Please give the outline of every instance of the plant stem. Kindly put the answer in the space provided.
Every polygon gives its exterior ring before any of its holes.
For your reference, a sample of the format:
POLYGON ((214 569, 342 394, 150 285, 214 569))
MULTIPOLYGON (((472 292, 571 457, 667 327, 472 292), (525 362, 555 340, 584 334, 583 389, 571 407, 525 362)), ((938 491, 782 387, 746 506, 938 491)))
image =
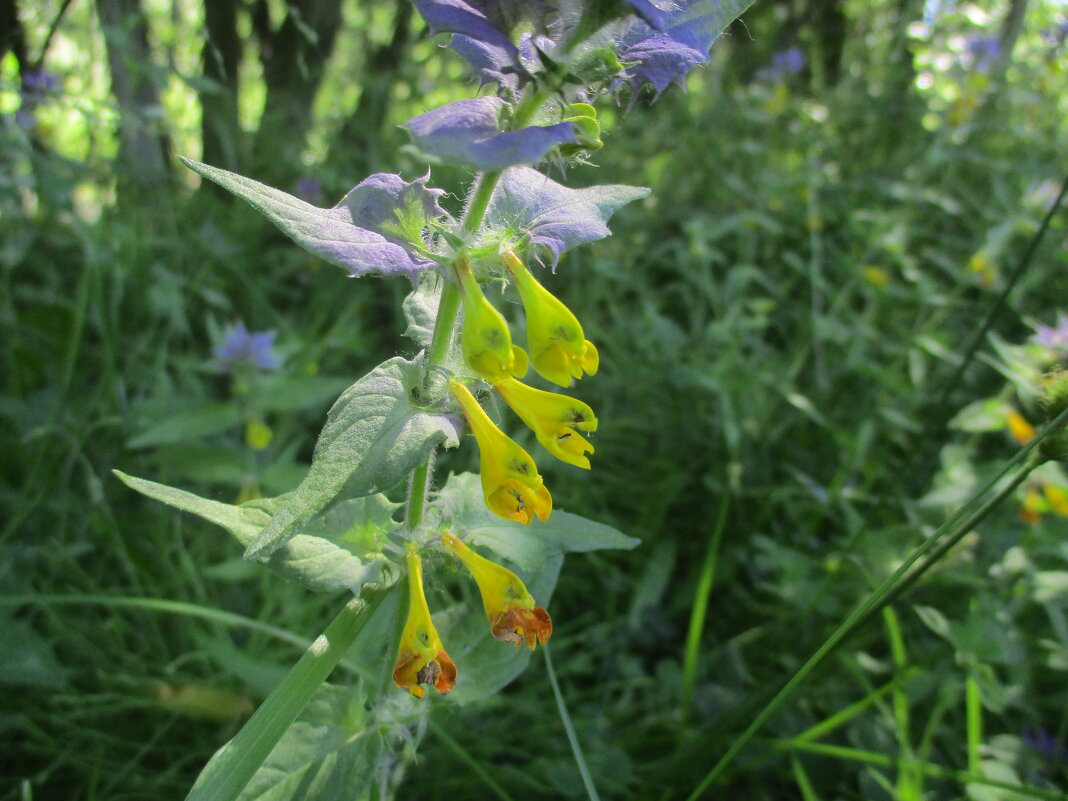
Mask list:
POLYGON ((365 585, 360 595, 350 600, 252 716, 243 728, 209 763, 185 801, 229 801, 236 799, 290 726, 318 690, 359 634, 386 594, 387 589, 365 585))
POLYGON ((600 799, 587 765, 575 730, 554 671, 548 645, 544 645, 542 650, 547 670, 547 674, 556 700, 558 711, 589 799, 593 801, 600 801, 600 799))
POLYGON ((730 504, 730 488, 728 484, 720 501, 718 514, 699 577, 690 619, 684 655, 680 717, 680 733, 685 733, 686 722, 691 708, 701 641, 710 595, 713 588, 715 571, 720 543, 726 526, 727 515, 730 504))
MULTIPOLYGON (((428 355, 428 369, 440 366, 446 358, 451 342, 460 300, 459 290, 453 284, 446 282, 443 287, 432 340, 428 355)), ((497 170, 483 173, 472 191, 463 220, 463 231, 472 236, 477 234, 484 220, 489 203, 503 171, 497 170)), ((433 453, 426 462, 412 472, 409 488, 407 507, 407 526, 410 531, 422 522, 431 473, 433 453)), ((524 96, 517 107, 513 119, 513 128, 519 128, 525 126, 550 95, 543 92, 533 92, 524 96)))

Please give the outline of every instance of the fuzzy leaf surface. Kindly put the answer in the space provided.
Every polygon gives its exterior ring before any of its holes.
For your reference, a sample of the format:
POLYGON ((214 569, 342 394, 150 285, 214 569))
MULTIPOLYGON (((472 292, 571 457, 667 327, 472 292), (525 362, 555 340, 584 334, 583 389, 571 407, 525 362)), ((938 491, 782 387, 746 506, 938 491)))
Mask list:
POLYGON ((437 265, 426 254, 423 229, 431 220, 448 215, 437 203, 444 191, 426 187, 426 177, 407 183, 397 175, 376 173, 357 185, 334 208, 322 209, 282 191, 237 174, 187 159, 182 160, 189 168, 247 201, 299 245, 316 255, 347 270, 352 277, 369 274, 414 276, 437 265))
POLYGON ((620 185, 605 185, 579 189, 565 187, 529 167, 515 166, 505 171, 491 199, 487 213, 487 229, 503 240, 521 241, 528 238, 532 244, 543 246, 550 252, 554 267, 561 253, 574 247, 611 235, 607 222, 621 206, 649 195, 649 188, 620 185))
POLYGON ((246 558, 265 559, 286 542, 343 491, 349 497, 360 497, 388 490, 404 479, 411 470, 423 463, 438 445, 453 447, 459 443, 459 419, 446 413, 421 408, 413 402, 413 391, 421 388, 422 368, 414 362, 396 357, 381 364, 346 390, 332 407, 315 448, 309 472, 298 487, 288 494, 267 525, 246 550, 246 558))
MULTIPOLYGON (((391 517, 396 506, 380 494, 344 501, 321 518, 312 521, 306 528, 265 559, 266 566, 283 577, 300 583, 314 591, 336 591, 344 589, 357 594, 364 583, 393 580, 387 574, 388 562, 379 553, 389 530, 395 527, 391 517)), ((117 477, 134 490, 175 508, 192 513, 229 531, 242 546, 248 546, 269 523, 273 513, 285 498, 263 499, 238 506, 206 499, 186 491, 114 471, 117 477)))

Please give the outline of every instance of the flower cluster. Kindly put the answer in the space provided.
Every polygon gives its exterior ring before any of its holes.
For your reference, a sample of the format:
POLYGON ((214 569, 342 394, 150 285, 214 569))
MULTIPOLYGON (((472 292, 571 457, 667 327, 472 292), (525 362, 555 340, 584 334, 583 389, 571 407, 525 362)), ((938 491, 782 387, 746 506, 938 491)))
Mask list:
MULTIPOLYGON (((528 352, 513 343, 506 321, 483 294, 468 261, 462 257, 454 264, 464 308, 461 342, 466 365, 479 378, 490 384, 529 428, 543 447, 562 461, 589 470, 593 446, 578 431, 595 432, 598 420, 590 407, 577 399, 531 387, 518 381, 531 366, 545 379, 566 388, 573 379, 598 371, 598 351, 585 337, 579 321, 561 301, 546 290, 513 252, 505 248, 500 254, 526 312, 528 352)), ((528 524, 536 517, 545 522, 552 510, 552 500, 531 456, 495 425, 463 382, 454 379, 449 386, 480 447, 482 486, 487 507, 502 518, 528 524)))
MULTIPOLYGON (((538 642, 546 644, 552 633, 552 621, 546 610, 538 606, 522 581, 514 573, 476 553, 450 532, 442 532, 440 543, 459 560, 476 582, 493 636, 504 642, 512 642, 517 648, 524 643, 532 651, 538 642)), ((421 560, 414 546, 410 546, 407 557, 410 600, 409 614, 401 636, 393 674, 395 684, 420 699, 426 694, 423 685, 431 685, 444 695, 455 686, 457 668, 445 650, 431 618, 424 591, 421 560)))

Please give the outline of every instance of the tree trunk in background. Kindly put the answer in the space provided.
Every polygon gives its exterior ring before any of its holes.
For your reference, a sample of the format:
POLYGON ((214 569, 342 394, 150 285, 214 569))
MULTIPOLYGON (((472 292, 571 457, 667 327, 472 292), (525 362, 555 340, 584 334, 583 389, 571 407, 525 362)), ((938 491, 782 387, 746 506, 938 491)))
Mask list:
POLYGON ((841 65, 848 27, 848 23, 842 0, 808 0, 808 17, 814 33, 813 40, 817 45, 814 58, 819 58, 819 67, 824 86, 829 87, 837 84, 841 74, 841 65))
POLYGON ((266 91, 264 112, 254 143, 252 158, 268 184, 273 179, 289 179, 299 161, 307 131, 310 125, 313 102, 342 19, 340 0, 288 0, 286 19, 276 31, 271 29, 266 0, 259 0, 252 10, 254 31, 259 41, 266 91))
POLYGON ((390 41, 375 48, 367 58, 361 79, 363 86, 356 108, 346 121, 338 138, 338 146, 346 150, 341 160, 352 165, 356 174, 381 170, 380 154, 382 149, 383 131, 390 107, 390 98, 403 62, 403 56, 407 49, 411 32, 412 3, 408 0, 398 0, 393 30, 390 41))
POLYGON ((204 0, 206 39, 202 53, 202 76, 212 82, 214 88, 199 93, 202 111, 201 131, 202 135, 203 159, 206 163, 240 172, 240 131, 238 113, 238 74, 243 48, 237 29, 237 0, 204 0))
POLYGON ((18 14, 18 8, 15 0, 0 0, 0 59, 9 52, 13 53, 18 63, 20 74, 24 73, 28 66, 26 45, 24 33, 18 14))
POLYGON ((156 187, 165 184, 168 178, 166 155, 168 151, 166 136, 158 127, 157 120, 161 120, 159 96, 150 74, 151 56, 147 34, 147 23, 137 0, 97 0, 96 7, 104 34, 112 87, 120 112, 120 175, 135 186, 156 187))

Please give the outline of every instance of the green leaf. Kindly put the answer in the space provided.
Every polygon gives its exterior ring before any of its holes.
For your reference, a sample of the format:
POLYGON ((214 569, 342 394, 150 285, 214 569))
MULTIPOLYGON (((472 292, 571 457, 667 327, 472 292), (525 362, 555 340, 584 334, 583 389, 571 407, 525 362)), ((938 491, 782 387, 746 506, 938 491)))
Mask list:
POLYGON ((35 686, 45 688, 57 688, 66 684, 65 669, 57 658, 50 644, 43 638, 25 621, 14 619, 0 620, 0 639, 4 644, 3 670, 0 674, 0 686, 35 686))
POLYGON ((289 728, 238 797, 238 801, 331 801, 362 798, 376 776, 379 759, 385 749, 384 739, 374 718, 365 708, 362 693, 354 689, 323 685, 297 720, 289 728))
POLYGON ((567 552, 585 552, 610 548, 632 549, 641 541, 625 535, 613 528, 561 510, 554 510, 546 522, 534 522, 528 526, 500 518, 487 509, 484 502, 480 479, 477 474, 468 473, 451 476, 439 494, 435 506, 441 528, 448 527, 472 543, 485 546, 525 570, 538 570, 550 556, 567 552))
POLYGON ((130 448, 141 448, 184 441, 205 436, 237 426, 244 419, 241 411, 235 404, 218 402, 201 405, 185 410, 147 428, 128 442, 130 448))
MULTIPOLYGON (((334 591, 345 589, 358 593, 363 585, 370 582, 387 584, 394 580, 387 559, 378 552, 385 543, 385 533, 395 526, 390 517, 395 506, 382 495, 346 500, 318 520, 311 521, 307 528, 310 534, 298 534, 264 560, 265 565, 285 578, 298 582, 315 591, 334 591)), ((236 506, 202 498, 191 493, 154 482, 130 476, 116 470, 115 474, 131 488, 147 496, 184 511, 190 512, 229 531, 241 545, 248 546, 270 522, 275 509, 284 498, 259 500, 236 506)))
POLYGON ((357 276, 372 273, 386 276, 404 274, 413 277, 424 270, 435 267, 435 262, 424 255, 423 229, 433 220, 447 215, 437 202, 444 191, 426 187, 426 177, 405 183, 398 175, 376 173, 354 188, 334 208, 320 209, 291 195, 235 173, 183 158, 183 163, 197 173, 247 201, 300 246, 357 276))
POLYGON ((333 376, 293 376, 282 373, 275 373, 260 377, 253 400, 257 408, 266 411, 290 411, 324 406, 336 398, 348 385, 350 379, 333 376))
POLYGON ((457 419, 444 413, 426 410, 413 404, 413 392, 422 386, 422 369, 415 363, 396 357, 380 365, 347 389, 330 409, 327 422, 316 445, 310 470, 302 483, 286 497, 264 529, 246 549, 246 558, 264 559, 278 549, 344 490, 349 497, 369 495, 389 489, 398 483, 413 469, 424 462, 439 444, 452 447, 458 444, 460 432, 457 419))

